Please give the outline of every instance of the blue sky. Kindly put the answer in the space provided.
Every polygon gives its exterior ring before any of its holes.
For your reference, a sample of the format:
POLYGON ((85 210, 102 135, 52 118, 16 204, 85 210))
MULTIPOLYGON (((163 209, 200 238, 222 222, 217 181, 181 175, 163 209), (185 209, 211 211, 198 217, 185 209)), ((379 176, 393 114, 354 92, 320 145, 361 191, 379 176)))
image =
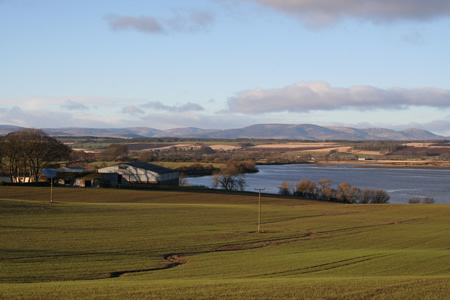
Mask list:
POLYGON ((346 126, 359 128, 382 127, 398 130, 409 128, 421 128, 441 135, 450 136, 450 36, 450 1, 442 0, 371 1, 367 0, 162 0, 0 0, 0 124, 42 128, 49 127, 150 127, 160 129, 195 127, 207 129, 225 129, 265 123, 314 124, 326 126, 346 126))

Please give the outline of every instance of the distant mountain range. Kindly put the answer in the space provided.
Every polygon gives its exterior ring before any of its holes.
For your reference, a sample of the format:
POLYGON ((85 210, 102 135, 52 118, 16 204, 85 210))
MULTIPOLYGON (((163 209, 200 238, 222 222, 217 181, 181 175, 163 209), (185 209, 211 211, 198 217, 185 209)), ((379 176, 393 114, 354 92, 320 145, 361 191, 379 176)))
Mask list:
MULTIPOLYGON (((439 136, 427 131, 419 129, 409 129, 401 131, 397 131, 381 128, 375 128, 359 129, 348 127, 327 127, 309 124, 258 124, 236 129, 217 130, 215 129, 203 129, 190 127, 165 130, 143 127, 119 128, 79 128, 75 127, 61 128, 43 128, 44 131, 53 136, 88 136, 129 138, 148 137, 165 137, 198 138, 231 139, 240 138, 273 139, 308 140, 396 140, 400 141, 411 140, 433 140, 450 139, 450 137, 439 136)), ((23 127, 4 125, 0 125, 0 135, 4 135, 10 132, 23 129, 23 127)))

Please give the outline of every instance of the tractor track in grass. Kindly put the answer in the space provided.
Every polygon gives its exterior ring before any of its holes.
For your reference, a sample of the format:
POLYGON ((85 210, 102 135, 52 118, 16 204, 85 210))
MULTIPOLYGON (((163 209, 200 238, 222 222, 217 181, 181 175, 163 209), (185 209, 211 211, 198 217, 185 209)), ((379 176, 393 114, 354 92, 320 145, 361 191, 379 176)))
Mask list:
POLYGON ((229 245, 223 246, 217 249, 205 251, 192 252, 184 253, 172 253, 164 255, 164 259, 167 263, 166 265, 159 267, 142 269, 119 271, 109 273, 109 276, 102 278, 115 278, 127 276, 129 274, 145 272, 164 270, 173 268, 188 263, 188 261, 182 257, 187 256, 220 252, 231 251, 240 251, 259 248, 293 242, 307 236, 305 236, 288 239, 275 239, 267 241, 257 242, 246 244, 241 244, 229 245))
MULTIPOLYGON (((263 241, 259 241, 243 244, 236 244, 226 245, 221 247, 217 249, 204 251, 191 252, 183 253, 172 253, 164 255, 164 259, 167 264, 163 266, 159 267, 142 269, 131 270, 117 271, 109 273, 109 276, 100 278, 98 279, 114 278, 123 277, 131 274, 145 272, 164 270, 169 269, 183 265, 188 263, 188 261, 182 257, 187 256, 220 252, 237 251, 241 251, 260 248, 279 245, 298 241, 302 239, 309 239, 309 234, 302 234, 301 236, 289 238, 284 238, 274 239, 263 241)), ((268 232, 262 232, 263 234, 268 232)))
MULTIPOLYGON (((250 242, 245 244, 235 244, 223 246, 217 249, 204 251, 181 253, 172 253, 164 255, 164 260, 166 261, 166 265, 159 267, 142 269, 119 271, 112 272, 105 278, 116 278, 126 276, 130 274, 170 269, 188 263, 188 261, 182 257, 186 256, 204 254, 227 251, 240 251, 279 245, 295 242, 302 240, 308 240, 324 238, 331 238, 337 235, 328 235, 331 233, 335 233, 352 234, 348 231, 357 230, 363 228, 400 224, 408 222, 412 222, 428 218, 417 218, 408 220, 389 222, 379 224, 353 227, 326 231, 315 231, 286 228, 289 230, 293 230, 302 234, 299 236, 288 238, 275 238, 270 240, 250 242)), ((387 254, 382 254, 378 255, 370 255, 352 258, 308 267, 299 269, 269 274, 268 275, 287 273, 295 273, 305 274, 328 270, 346 266, 388 256, 387 254)), ((268 227, 276 228, 276 226, 270 226, 268 227)))
POLYGON ((320 272, 350 266, 372 260, 391 256, 393 254, 370 254, 372 255, 359 256, 351 258, 321 264, 315 265, 284 271, 277 272, 273 272, 265 274, 258 275, 258 277, 262 277, 274 275, 300 275, 320 272))
POLYGON ((128 274, 138 273, 143 272, 155 271, 169 269, 186 263, 188 262, 184 259, 180 257, 180 254, 168 254, 164 256, 164 259, 169 263, 165 265, 165 266, 153 268, 143 269, 132 270, 122 271, 111 272, 107 278, 115 278, 124 276, 128 274))

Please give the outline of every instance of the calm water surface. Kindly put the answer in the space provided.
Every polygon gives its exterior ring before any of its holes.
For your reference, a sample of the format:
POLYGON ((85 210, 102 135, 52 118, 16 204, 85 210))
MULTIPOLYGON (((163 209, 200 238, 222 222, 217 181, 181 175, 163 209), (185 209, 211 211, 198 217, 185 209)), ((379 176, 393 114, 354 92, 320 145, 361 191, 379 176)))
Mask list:
MULTIPOLYGON (((317 183, 321 179, 331 179, 334 188, 344 182, 362 189, 368 188, 373 189, 382 189, 387 191, 390 196, 390 203, 408 203, 409 199, 414 196, 421 197, 430 196, 434 198, 437 203, 450 203, 450 169, 423 169, 401 168, 353 168, 353 165, 309 165, 296 164, 292 165, 266 165, 258 166, 260 172, 253 174, 245 174, 246 184, 246 191, 254 191, 254 188, 265 188, 265 192, 269 193, 278 194, 280 184, 284 181, 295 183, 303 179, 310 179, 317 183)), ((202 177, 189 177, 187 182, 191 185, 199 185, 211 187, 212 183, 212 176, 206 176, 202 177)))

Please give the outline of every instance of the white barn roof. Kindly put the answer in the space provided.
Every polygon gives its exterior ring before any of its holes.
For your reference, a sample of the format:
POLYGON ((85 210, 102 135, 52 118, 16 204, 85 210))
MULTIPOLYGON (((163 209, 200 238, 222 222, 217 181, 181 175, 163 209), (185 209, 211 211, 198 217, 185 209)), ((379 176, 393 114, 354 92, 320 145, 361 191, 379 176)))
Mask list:
POLYGON ((129 165, 133 167, 142 169, 154 172, 160 174, 178 172, 175 170, 167 168, 157 165, 152 164, 145 162, 136 162, 134 163, 122 163, 121 165, 126 164, 124 165, 129 165))

